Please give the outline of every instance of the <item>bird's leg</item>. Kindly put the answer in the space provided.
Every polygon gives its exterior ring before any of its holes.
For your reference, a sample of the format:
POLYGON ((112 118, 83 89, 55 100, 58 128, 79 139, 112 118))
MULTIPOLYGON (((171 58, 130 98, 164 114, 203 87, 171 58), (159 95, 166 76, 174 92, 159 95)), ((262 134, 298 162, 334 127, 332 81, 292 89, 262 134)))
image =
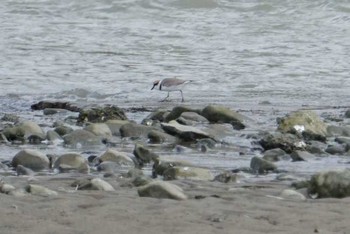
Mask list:
POLYGON ((186 101, 184 99, 182 90, 179 90, 181 94, 182 98, 182 102, 186 101))
POLYGON ((167 97, 160 101, 163 102, 167 100, 168 97, 169 99, 169 96, 170 92, 169 91, 167 97))

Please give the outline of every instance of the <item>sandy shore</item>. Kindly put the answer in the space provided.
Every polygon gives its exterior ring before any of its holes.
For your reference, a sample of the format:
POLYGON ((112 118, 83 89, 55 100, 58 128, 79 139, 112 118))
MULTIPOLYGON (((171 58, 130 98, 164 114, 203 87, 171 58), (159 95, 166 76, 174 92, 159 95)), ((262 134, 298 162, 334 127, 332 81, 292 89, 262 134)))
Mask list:
POLYGON ((139 197, 136 188, 131 186, 123 179, 110 178, 105 180, 113 185, 115 192, 93 191, 77 191, 69 185, 75 180, 74 176, 62 175, 55 176, 40 176, 33 179, 26 177, 7 177, 3 180, 17 187, 23 187, 29 182, 45 186, 58 192, 57 196, 44 197, 29 194, 19 197, 4 194, 0 194, 0 233, 76 233, 187 233, 329 233, 350 233, 348 210, 350 206, 350 198, 341 199, 293 200, 279 198, 280 192, 289 186, 280 183, 238 184, 234 183, 224 184, 217 182, 202 182, 185 180, 172 182, 182 187, 189 198, 188 200, 180 201, 139 197))

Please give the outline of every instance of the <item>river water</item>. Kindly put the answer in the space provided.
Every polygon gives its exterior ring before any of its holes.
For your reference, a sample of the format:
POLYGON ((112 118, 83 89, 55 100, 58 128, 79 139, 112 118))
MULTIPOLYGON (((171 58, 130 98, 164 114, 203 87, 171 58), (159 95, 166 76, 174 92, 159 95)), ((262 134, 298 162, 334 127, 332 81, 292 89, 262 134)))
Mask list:
MULTIPOLYGON (((283 0, 78 0, 3 0, 0 4, 0 109, 1 113, 17 113, 24 115, 30 110, 30 105, 39 100, 62 100, 85 103, 113 103, 123 107, 157 107, 166 94, 150 90, 153 80, 176 76, 180 78, 194 80, 183 90, 188 105, 203 106, 209 103, 220 104, 246 112, 254 119, 270 125, 279 114, 303 107, 320 110, 348 106, 350 102, 350 39, 350 2, 346 0, 303 0, 297 1, 283 0)), ((163 104, 170 108, 180 103, 180 95, 171 94, 172 102, 163 104)))

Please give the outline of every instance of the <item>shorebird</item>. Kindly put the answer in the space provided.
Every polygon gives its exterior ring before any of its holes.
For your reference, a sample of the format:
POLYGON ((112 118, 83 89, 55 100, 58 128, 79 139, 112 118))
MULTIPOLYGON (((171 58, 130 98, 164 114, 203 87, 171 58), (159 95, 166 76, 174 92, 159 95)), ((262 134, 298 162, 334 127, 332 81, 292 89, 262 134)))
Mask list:
POLYGON ((150 89, 152 90, 157 86, 159 85, 159 91, 164 91, 168 92, 168 94, 166 98, 160 101, 165 101, 168 97, 169 99, 169 93, 175 91, 179 91, 181 94, 182 98, 182 102, 184 102, 184 99, 182 90, 185 85, 191 81, 179 79, 177 78, 166 78, 162 80, 157 80, 153 82, 153 87, 150 89))

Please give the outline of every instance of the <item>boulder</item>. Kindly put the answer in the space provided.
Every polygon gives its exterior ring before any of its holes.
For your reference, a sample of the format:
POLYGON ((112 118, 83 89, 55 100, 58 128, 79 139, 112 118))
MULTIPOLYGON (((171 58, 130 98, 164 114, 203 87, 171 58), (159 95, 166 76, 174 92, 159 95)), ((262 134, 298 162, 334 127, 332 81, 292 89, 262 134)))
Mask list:
POLYGON ((88 131, 80 129, 77 129, 70 133, 64 136, 63 135, 64 143, 67 145, 74 146, 72 147, 85 146, 98 145, 102 145, 102 141, 101 137, 97 136, 94 134, 88 131))
POLYGON ((29 168, 27 168, 21 165, 17 165, 16 169, 16 173, 18 177, 20 175, 33 176, 35 174, 34 171, 29 168))
POLYGON ((278 132, 274 133, 269 133, 263 136, 263 137, 259 142, 262 147, 266 150, 272 149, 279 148, 283 150, 287 153, 291 153, 292 152, 296 149, 302 149, 307 145, 302 140, 295 135, 291 134, 285 134, 278 132))
POLYGON ((152 130, 148 133, 147 138, 149 139, 149 143, 154 144, 158 144, 166 142, 171 143, 175 143, 177 140, 177 138, 169 134, 156 130, 152 130))
POLYGON ((184 112, 175 120, 179 123, 185 125, 196 125, 200 123, 209 123, 209 122, 206 118, 199 114, 195 112, 184 112))
POLYGON ((325 198, 329 197, 338 198, 350 197, 350 169, 344 169, 342 170, 338 170, 321 172, 313 175, 309 182, 308 192, 311 196, 319 198, 325 198))
POLYGON ((32 105, 31 104, 31 109, 34 110, 43 110, 49 108, 56 108, 63 109, 75 112, 78 112, 79 110, 79 108, 78 107, 71 104, 67 102, 57 102, 45 101, 41 101, 32 105))
POLYGON ((42 196, 46 197, 49 196, 56 196, 58 194, 57 192, 40 185, 32 184, 30 184, 26 186, 25 190, 29 193, 33 195, 42 196))
POLYGON ((225 171, 219 174, 214 177, 213 181, 217 181, 223 183, 229 183, 233 182, 233 183, 237 182, 237 177, 238 177, 236 173, 234 173, 231 171, 225 171))
POLYGON ((168 123, 162 123, 161 126, 164 131, 171 135, 176 136, 180 138, 184 141, 191 142, 198 140, 196 139, 208 138, 212 138, 209 134, 197 128, 190 126, 182 125, 178 123, 175 121, 171 121, 168 123))
POLYGON ((305 201, 306 199, 306 197, 301 193, 292 189, 284 189, 280 194, 281 197, 285 199, 297 201, 305 201))
POLYGON ((6 183, 2 181, 0 183, 0 192, 5 194, 9 194, 10 193, 16 189, 13 185, 6 183))
POLYGON ((61 172, 65 172, 76 171, 83 173, 89 173, 89 168, 88 161, 84 157, 77 153, 68 153, 62 155, 56 159, 56 160, 53 164, 53 168, 57 169, 61 172))
POLYGON ((52 130, 48 130, 46 134, 46 139, 51 142, 49 143, 56 144, 63 143, 64 141, 63 139, 56 131, 52 130))
POLYGON ((139 124, 133 123, 129 123, 124 125, 120 127, 120 133, 121 137, 142 137, 146 138, 149 132, 154 131, 152 130, 157 130, 155 127, 147 126, 139 124))
POLYGON ((117 151, 117 150, 112 149, 108 149, 103 153, 98 158, 101 162, 110 161, 117 163, 120 166, 128 167, 128 168, 132 167, 131 168, 135 167, 135 163, 134 162, 126 153, 117 151))
POLYGON ((293 151, 290 155, 292 159, 292 161, 307 161, 314 160, 316 158, 315 155, 312 154, 306 151, 298 150, 294 150, 296 151, 293 151))
POLYGON ((140 197, 148 197, 166 199, 184 200, 188 198, 187 197, 181 188, 175 185, 168 182, 162 181, 154 181, 138 188, 138 193, 140 197))
POLYGON ((198 110, 188 107, 184 106, 177 106, 172 109, 172 110, 166 117, 164 122, 168 122, 176 119, 181 116, 182 113, 187 112, 194 112, 200 114, 201 112, 202 111, 198 110))
POLYGON ((136 187, 144 186, 152 182, 153 180, 149 177, 141 175, 136 177, 132 180, 132 185, 136 187))
POLYGON ((117 120, 113 119, 115 120, 109 120, 105 122, 111 131, 111 132, 113 136, 118 136, 122 135, 120 133, 120 128, 124 125, 130 123, 132 123, 128 120, 117 120))
POLYGON ((222 106, 214 105, 209 105, 202 110, 201 115, 203 116, 212 123, 230 123, 233 127, 233 128, 237 130, 244 129, 245 127, 244 123, 243 122, 245 118, 245 117, 237 112, 234 111, 222 106))
POLYGON ((290 159, 290 156, 283 150, 279 148, 274 148, 276 149, 271 149, 264 152, 264 154, 263 159, 268 161, 273 162, 280 161, 282 159, 290 159))
POLYGON ((158 160, 159 156, 155 153, 148 149, 144 146, 140 144, 135 144, 134 151, 133 149, 133 154, 134 154, 137 160, 141 166, 145 163, 149 163, 153 161, 158 160))
POLYGON ((112 133, 110 129, 107 124, 103 123, 92 123, 94 124, 90 124, 84 128, 84 130, 89 131, 94 134, 94 135, 99 136, 106 138, 108 138, 112 137, 112 133))
POLYGON ((204 180, 209 181, 214 179, 213 175, 209 169, 194 167, 184 167, 177 166, 173 167, 170 167, 163 172, 163 179, 166 180, 189 179, 192 180, 204 180))
POLYGON ((308 140, 318 140, 325 141, 327 134, 327 126, 318 116, 315 112, 308 110, 299 110, 289 114, 285 117, 280 119, 278 127, 278 130, 284 133, 300 133, 308 140))
POLYGON ((256 156, 251 159, 250 167, 253 171, 254 173, 263 174, 264 174, 270 171, 275 171, 277 168, 272 162, 265 160, 259 157, 256 156))
POLYGON ((67 135, 68 134, 74 131, 73 128, 67 126, 61 125, 59 126, 58 126, 53 130, 61 136, 67 135))
POLYGON ((342 155, 346 153, 347 149, 346 145, 336 144, 332 144, 334 145, 329 145, 325 150, 325 152, 330 154, 333 155, 342 155))
POLYGON ((168 169, 174 167, 191 167, 194 165, 191 163, 186 161, 182 161, 178 160, 179 161, 173 160, 164 160, 156 159, 153 165, 152 173, 153 177, 157 177, 157 175, 159 175, 163 176, 164 172, 168 169))
POLYGON ((10 128, 6 128, 3 132, 3 133, 9 141, 23 141, 27 140, 31 138, 38 138, 39 140, 40 141, 45 140, 45 134, 44 132, 39 125, 34 122, 30 121, 25 121, 23 122, 17 126, 12 127, 10 128))
POLYGON ((105 105, 107 106, 99 107, 93 107, 85 109, 79 111, 79 115, 77 121, 78 124, 89 122, 96 123, 106 122, 106 121, 114 119, 119 120, 127 120, 127 118, 123 110, 116 106, 112 105, 105 105))
POLYGON ((18 165, 21 165, 27 168, 29 168, 35 171, 43 170, 49 168, 49 160, 47 156, 41 152, 36 150, 30 149, 24 149, 17 153, 12 160, 12 165, 15 169, 18 165))
POLYGON ((109 191, 115 191, 115 190, 112 185, 105 181, 99 178, 94 178, 90 179, 79 179, 72 183, 72 186, 79 190, 92 190, 109 191))

